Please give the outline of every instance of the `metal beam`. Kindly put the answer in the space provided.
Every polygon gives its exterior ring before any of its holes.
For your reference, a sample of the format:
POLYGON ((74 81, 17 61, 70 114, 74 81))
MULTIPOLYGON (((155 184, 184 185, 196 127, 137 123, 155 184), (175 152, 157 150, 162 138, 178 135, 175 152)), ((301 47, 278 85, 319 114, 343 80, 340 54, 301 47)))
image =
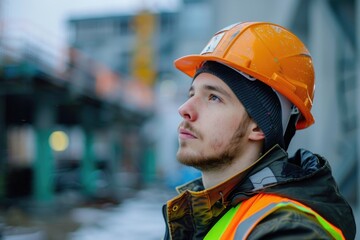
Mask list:
MULTIPOLYGON (((359 48, 360 44, 360 0, 356 0, 355 3, 355 8, 356 14, 355 12, 356 20, 355 28, 356 30, 356 54, 356 67, 355 69, 357 70, 356 75, 357 81, 357 103, 360 103, 360 52, 359 48)), ((358 157, 357 162, 357 202, 355 212, 356 219, 357 225, 357 229, 359 229, 360 227, 360 173, 360 161, 358 157)), ((356 109, 358 122, 357 121, 358 126, 357 131, 357 149, 360 149, 360 121, 359 123, 360 115, 360 104, 358 104, 356 109)), ((358 231, 357 235, 357 239, 360 239, 360 234, 358 231)))
POLYGON ((345 12, 353 9, 350 7, 352 3, 348 1, 347 2, 339 1, 328 1, 328 4, 333 14, 336 21, 339 25, 339 28, 347 38, 350 42, 353 48, 355 49, 357 45, 356 42, 356 36, 354 23, 356 25, 352 20, 351 14, 345 12), (348 4, 348 6, 345 5, 348 4))

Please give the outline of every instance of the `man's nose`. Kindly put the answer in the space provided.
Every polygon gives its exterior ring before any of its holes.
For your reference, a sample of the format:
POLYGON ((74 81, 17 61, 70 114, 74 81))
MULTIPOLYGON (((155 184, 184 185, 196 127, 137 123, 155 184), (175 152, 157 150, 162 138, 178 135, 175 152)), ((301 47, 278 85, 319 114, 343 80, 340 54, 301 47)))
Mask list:
POLYGON ((197 118, 198 114, 195 105, 196 107, 195 100, 194 96, 193 98, 188 99, 186 102, 179 107, 178 111, 182 118, 188 121, 195 121, 197 118))

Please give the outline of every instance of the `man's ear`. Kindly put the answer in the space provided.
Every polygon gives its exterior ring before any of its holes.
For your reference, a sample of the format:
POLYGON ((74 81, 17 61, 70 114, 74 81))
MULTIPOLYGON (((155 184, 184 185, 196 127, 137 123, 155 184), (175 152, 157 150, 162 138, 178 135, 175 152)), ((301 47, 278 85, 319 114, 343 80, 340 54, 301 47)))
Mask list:
POLYGON ((257 141, 265 139, 265 135, 261 129, 259 128, 257 124, 253 122, 252 124, 251 122, 250 129, 249 140, 257 141))

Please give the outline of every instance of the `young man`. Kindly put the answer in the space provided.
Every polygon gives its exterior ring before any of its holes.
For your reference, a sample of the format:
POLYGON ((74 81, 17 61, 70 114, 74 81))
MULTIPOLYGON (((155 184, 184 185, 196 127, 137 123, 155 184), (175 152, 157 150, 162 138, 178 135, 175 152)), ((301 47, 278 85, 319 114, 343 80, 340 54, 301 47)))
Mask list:
POLYGON ((186 56, 175 61, 175 66, 193 79, 189 92, 189 99, 178 109, 183 119, 179 127, 179 146, 177 157, 181 163, 201 170, 202 177, 177 188, 179 196, 167 202, 163 210, 167 228, 165 239, 355 239, 355 225, 353 213, 349 205, 340 194, 331 173, 330 166, 325 159, 302 148, 296 152, 294 157, 288 157, 286 150, 296 130, 308 127, 314 122, 311 111, 314 89, 314 72, 311 57, 307 49, 297 37, 282 27, 271 23, 255 23, 250 22, 231 25, 215 34, 203 51, 198 55, 186 56))

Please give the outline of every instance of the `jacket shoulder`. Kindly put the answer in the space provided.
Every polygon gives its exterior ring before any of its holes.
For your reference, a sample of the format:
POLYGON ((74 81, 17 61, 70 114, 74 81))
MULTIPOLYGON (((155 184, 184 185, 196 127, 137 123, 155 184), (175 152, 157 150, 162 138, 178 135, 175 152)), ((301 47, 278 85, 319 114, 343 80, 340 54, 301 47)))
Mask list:
POLYGON ((284 239, 333 239, 323 228, 314 216, 306 213, 297 209, 280 208, 269 215, 265 218, 258 224, 256 226, 250 234, 248 238, 249 240, 262 239, 283 240, 284 239))

